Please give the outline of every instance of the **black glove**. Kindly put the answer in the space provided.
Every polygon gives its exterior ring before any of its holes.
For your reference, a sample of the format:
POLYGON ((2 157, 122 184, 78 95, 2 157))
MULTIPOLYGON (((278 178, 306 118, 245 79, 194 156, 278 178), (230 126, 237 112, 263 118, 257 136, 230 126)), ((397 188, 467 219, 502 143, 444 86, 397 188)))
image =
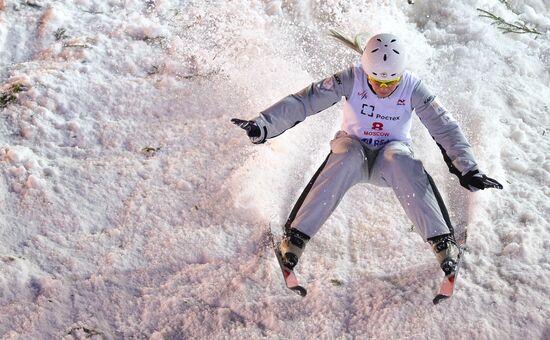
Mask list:
POLYGON ((472 170, 465 175, 460 177, 460 184, 465 188, 471 191, 483 190, 487 188, 503 189, 503 186, 497 181, 476 170, 472 170))
POLYGON ((261 135, 261 131, 259 126, 253 121, 243 120, 235 118, 234 118, 230 120, 234 124, 238 126, 246 131, 247 135, 252 141, 252 142, 257 144, 265 142, 265 135, 263 139, 260 139, 261 135))

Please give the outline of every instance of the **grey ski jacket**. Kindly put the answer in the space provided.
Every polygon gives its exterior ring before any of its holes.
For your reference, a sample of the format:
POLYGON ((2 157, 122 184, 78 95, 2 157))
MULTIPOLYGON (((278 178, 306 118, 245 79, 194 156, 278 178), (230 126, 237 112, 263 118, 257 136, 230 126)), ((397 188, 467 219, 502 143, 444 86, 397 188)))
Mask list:
MULTIPOLYGON (((259 116, 253 119, 260 128, 262 136, 252 139, 256 143, 262 143, 267 139, 275 137, 303 121, 309 116, 316 114, 334 105, 343 98, 347 99, 351 96, 356 78, 354 69, 358 66, 350 66, 350 67, 318 82, 314 83, 300 91, 284 98, 265 110, 261 112, 259 116), (323 86, 328 83, 332 86, 323 86)), ((448 111, 442 105, 436 105, 436 97, 419 79, 412 92, 410 102, 414 111, 439 146, 450 171, 459 177, 471 170, 478 169, 470 146, 456 121, 448 111)))

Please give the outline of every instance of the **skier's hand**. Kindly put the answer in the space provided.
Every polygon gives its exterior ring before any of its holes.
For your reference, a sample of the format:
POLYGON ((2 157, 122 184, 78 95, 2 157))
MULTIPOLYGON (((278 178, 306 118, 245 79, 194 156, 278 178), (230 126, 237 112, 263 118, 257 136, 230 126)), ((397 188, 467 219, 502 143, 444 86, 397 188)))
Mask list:
POLYGON ((251 140, 253 143, 258 144, 265 142, 265 135, 262 139, 262 132, 259 126, 253 121, 243 120, 235 118, 231 119, 231 121, 234 124, 238 126, 246 131, 247 135, 251 140))
POLYGON ((460 184, 467 189, 471 191, 483 190, 487 188, 503 189, 503 186, 497 181, 487 176, 481 172, 477 170, 472 170, 465 175, 460 178, 460 184))

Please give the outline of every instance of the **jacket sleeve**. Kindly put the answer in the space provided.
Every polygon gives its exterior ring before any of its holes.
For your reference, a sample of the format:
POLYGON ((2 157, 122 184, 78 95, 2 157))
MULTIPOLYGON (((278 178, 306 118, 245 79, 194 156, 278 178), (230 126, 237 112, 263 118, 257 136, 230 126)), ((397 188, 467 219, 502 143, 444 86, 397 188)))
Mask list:
POLYGON ((420 80, 413 92, 411 100, 412 105, 421 121, 426 127, 431 135, 435 140, 441 151, 446 162, 450 172, 456 175, 460 178, 469 171, 477 169, 477 165, 470 145, 466 139, 456 120, 451 115, 442 105, 439 101, 420 80))
POLYGON ((279 135, 303 121, 308 117, 332 106, 341 100, 342 96, 348 98, 351 94, 353 88, 354 76, 353 66, 318 82, 314 83, 298 92, 288 96, 261 112, 259 116, 253 119, 261 130, 261 136, 257 138, 256 143, 260 143, 268 139, 279 135))

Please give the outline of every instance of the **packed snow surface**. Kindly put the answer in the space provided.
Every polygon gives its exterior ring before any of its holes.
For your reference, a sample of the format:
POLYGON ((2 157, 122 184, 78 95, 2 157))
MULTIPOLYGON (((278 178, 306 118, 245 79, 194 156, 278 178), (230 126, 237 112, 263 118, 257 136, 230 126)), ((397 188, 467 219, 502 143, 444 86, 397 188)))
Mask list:
POLYGON ((550 339, 550 11, 548 0, 518 0, 408 1, 294 0, 276 1, 0 0, 0 339, 140 338, 163 339, 304 339, 550 339), (409 69, 419 75, 460 122, 483 171, 503 183, 505 189, 468 193, 447 170, 437 146, 417 119, 413 125, 414 150, 439 185, 457 230, 468 233, 467 249, 455 297, 435 307, 431 301, 442 274, 430 250, 414 230, 391 190, 362 184, 353 187, 318 234, 311 240, 296 272, 310 293, 303 299, 285 288, 267 236, 270 229, 278 235, 299 194, 330 150, 328 143, 340 125, 342 102, 262 145, 252 145, 242 130, 230 123, 231 117, 250 119, 279 99, 359 61, 359 55, 326 35, 332 27, 350 36, 390 31, 405 39, 409 48, 409 69), (524 22, 542 34, 505 34, 477 9, 489 11, 509 22, 524 22))

